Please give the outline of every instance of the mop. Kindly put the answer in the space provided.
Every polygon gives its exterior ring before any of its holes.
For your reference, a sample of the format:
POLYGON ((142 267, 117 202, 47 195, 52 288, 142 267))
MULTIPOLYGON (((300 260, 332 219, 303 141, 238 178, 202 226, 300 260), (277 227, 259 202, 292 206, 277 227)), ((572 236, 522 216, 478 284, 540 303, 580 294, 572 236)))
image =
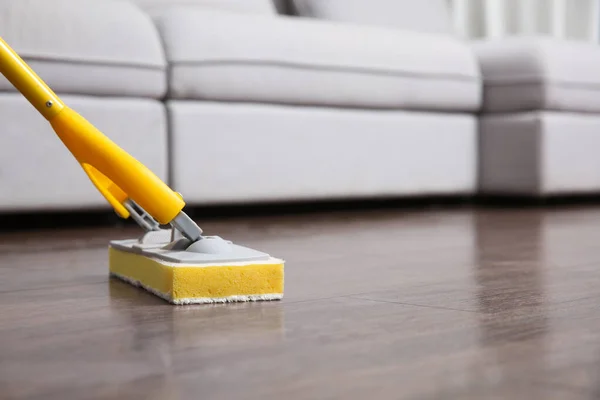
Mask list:
POLYGON ((0 71, 7 79, 49 123, 59 138, 76 159, 93 184, 122 219, 131 217, 144 231, 137 239, 113 240, 108 243, 109 274, 135 286, 141 287, 173 304, 208 303, 247 301, 278 300, 283 297, 284 275, 284 261, 269 254, 233 243, 218 236, 205 236, 202 230, 183 210, 185 203, 182 196, 174 191, 151 171, 112 141, 78 113, 67 106, 4 40, 0 37, 0 71))

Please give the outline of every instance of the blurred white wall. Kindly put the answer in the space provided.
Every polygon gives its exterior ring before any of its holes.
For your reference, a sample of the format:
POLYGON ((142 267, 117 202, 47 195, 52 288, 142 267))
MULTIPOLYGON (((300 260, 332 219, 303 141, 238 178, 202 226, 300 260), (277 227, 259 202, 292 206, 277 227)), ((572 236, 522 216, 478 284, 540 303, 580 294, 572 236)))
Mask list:
POLYGON ((600 42, 600 0, 449 0, 452 8, 456 32, 463 37, 475 39, 504 37, 518 35, 548 35, 560 38, 600 42))

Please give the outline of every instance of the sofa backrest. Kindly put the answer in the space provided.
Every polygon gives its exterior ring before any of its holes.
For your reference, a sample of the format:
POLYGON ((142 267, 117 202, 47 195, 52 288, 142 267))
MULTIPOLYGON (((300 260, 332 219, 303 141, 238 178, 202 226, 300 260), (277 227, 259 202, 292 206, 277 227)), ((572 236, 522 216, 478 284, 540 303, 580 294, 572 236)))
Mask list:
POLYGON ((294 14, 304 17, 309 17, 333 21, 390 27, 407 30, 448 34, 453 33, 450 0, 290 0, 294 14))
POLYGON ((235 12, 258 14, 276 14, 277 12, 273 0, 131 0, 144 9, 150 12, 158 11, 167 7, 178 6, 193 6, 209 8, 235 12))

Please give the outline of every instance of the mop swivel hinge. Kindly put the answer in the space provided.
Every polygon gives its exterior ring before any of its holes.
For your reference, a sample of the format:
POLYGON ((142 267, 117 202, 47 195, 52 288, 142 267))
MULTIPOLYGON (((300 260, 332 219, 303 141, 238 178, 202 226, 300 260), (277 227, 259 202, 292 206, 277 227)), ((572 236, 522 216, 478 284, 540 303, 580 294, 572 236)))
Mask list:
POLYGON ((129 212, 131 217, 146 231, 155 231, 160 229, 160 224, 149 214, 140 206, 132 200, 128 199, 122 204, 129 212))
MULTIPOLYGON (((178 231, 185 237, 192 242, 194 242, 202 238, 202 229, 186 214, 182 210, 170 223, 174 230, 178 231)), ((124 206, 129 212, 132 218, 147 232, 160 230, 160 224, 148 213, 132 199, 129 199, 124 202, 124 206)))

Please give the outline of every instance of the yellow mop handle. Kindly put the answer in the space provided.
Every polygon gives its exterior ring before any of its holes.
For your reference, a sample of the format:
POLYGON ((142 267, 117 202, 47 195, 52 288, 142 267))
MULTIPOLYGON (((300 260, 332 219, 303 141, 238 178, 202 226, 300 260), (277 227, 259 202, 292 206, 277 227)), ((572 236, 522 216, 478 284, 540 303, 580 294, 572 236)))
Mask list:
POLYGON ((58 97, 0 36, 0 71, 31 104, 47 119, 58 136, 81 165, 93 183, 115 210, 123 218, 128 218, 130 214, 123 204, 127 199, 131 199, 162 224, 168 224, 178 215, 185 205, 180 195, 172 190, 145 166, 118 146, 75 111, 66 106, 58 97))

